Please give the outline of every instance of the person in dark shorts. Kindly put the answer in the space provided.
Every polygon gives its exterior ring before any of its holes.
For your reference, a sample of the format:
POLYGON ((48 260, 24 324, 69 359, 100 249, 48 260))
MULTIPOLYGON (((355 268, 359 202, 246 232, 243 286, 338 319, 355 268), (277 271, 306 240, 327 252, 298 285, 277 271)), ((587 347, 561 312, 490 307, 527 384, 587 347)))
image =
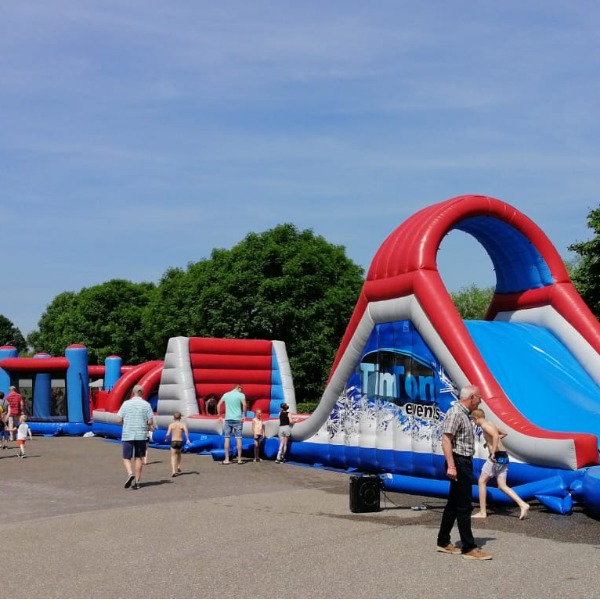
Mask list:
POLYGON ((186 423, 181 421, 182 416, 180 412, 176 412, 172 415, 174 420, 168 427, 165 438, 167 441, 170 436, 171 438, 171 455, 172 477, 175 477, 181 473, 181 462, 183 443, 183 435, 185 434, 187 444, 190 444, 189 432, 186 423))
POLYGON ((134 385, 133 390, 133 397, 122 404, 118 412, 118 423, 123 425, 122 432, 122 453, 123 463, 127 473, 127 478, 124 485, 125 488, 138 489, 143 467, 143 459, 146 453, 149 428, 153 425, 153 412, 150 404, 142 396, 144 388, 140 385, 134 385))

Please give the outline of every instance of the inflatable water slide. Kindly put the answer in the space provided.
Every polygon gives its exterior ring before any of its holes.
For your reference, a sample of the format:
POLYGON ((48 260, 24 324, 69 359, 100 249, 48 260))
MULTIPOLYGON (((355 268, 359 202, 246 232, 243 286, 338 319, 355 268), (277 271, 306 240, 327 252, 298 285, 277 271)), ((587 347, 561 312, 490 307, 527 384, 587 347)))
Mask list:
MULTIPOLYGON (((313 414, 293 428, 292 459, 382 474, 389 489, 444 496, 448 489, 441 446, 441 429, 445 412, 456 399, 458 389, 469 383, 480 385, 485 413, 509 433, 504 441, 512 460, 508 484, 517 485, 522 496, 535 497, 557 512, 569 512, 574 501, 582 500, 593 510, 600 510, 598 439, 600 432, 600 325, 572 286, 562 260, 545 234, 518 210, 492 197, 462 196, 422 209, 390 234, 377 252, 333 366, 322 399, 313 414), (463 322, 439 274, 436 263, 437 252, 445 235, 456 229, 474 236, 491 258, 497 277, 495 293, 484 321, 463 322)), ((487 454, 480 437, 475 460, 477 471, 487 454)), ((509 499, 493 489, 499 500, 509 499)))

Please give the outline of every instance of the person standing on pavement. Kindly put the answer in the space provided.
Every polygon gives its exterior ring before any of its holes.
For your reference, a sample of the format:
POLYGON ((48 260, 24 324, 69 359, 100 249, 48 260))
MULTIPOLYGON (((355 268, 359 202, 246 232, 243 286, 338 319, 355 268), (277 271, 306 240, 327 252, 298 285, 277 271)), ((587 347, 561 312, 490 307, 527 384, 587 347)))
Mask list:
POLYGON ((475 543, 471 526, 473 470, 473 458, 475 447, 475 437, 470 415, 471 411, 477 409, 482 399, 480 389, 472 384, 461 388, 459 399, 448 411, 444 421, 442 433, 442 448, 446 463, 447 476, 450 480, 449 496, 443 514, 437 538, 437 551, 450 554, 462 554, 464 559, 477 560, 490 560, 492 556, 478 548, 475 543), (458 527, 462 549, 451 543, 451 531, 456 521, 458 527))
POLYGON ((237 384, 234 388, 222 396, 217 405, 217 414, 220 414, 221 405, 225 404, 225 416, 223 428, 224 442, 224 459, 221 464, 230 465, 230 458, 229 454, 230 448, 230 439, 233 434, 235 438, 237 446, 237 463, 242 465, 242 431, 243 419, 246 414, 246 401, 241 384, 237 384))
POLYGON ((288 442, 292 434, 291 428, 294 422, 289 413, 289 405, 285 402, 280 404, 280 408, 279 419, 280 423, 278 435, 279 435, 279 446, 275 463, 278 464, 285 461, 285 457, 288 446, 288 442))
POLYGON ((265 437, 265 424, 262 418, 262 409, 257 409, 254 417, 252 420, 252 430, 254 442, 254 462, 259 462, 262 460, 260 456, 261 454, 261 446, 263 441, 265 437))
POLYGON ((0 391, 0 435, 1 449, 7 449, 8 431, 8 418, 10 409, 7 401, 6 401, 4 392, 0 391))
POLYGON ((26 415, 22 414, 19 419, 19 425, 17 429, 17 443, 19 451, 17 456, 20 458, 26 458, 25 445, 28 436, 31 441, 33 439, 31 431, 27 423, 27 419, 26 415))
POLYGON ((122 453, 123 463, 127 473, 127 477, 124 487, 138 490, 143 468, 143 462, 146 452, 149 431, 153 424, 153 412, 150 404, 142 397, 143 387, 137 384, 133 389, 133 397, 123 403, 118 412, 118 423, 123 424, 122 435, 122 453))
POLYGON ((15 436, 16 426, 21 414, 24 414, 25 410, 23 398, 17 391, 15 386, 9 386, 9 393, 6 398, 9 405, 8 428, 10 436, 10 441, 15 441, 15 436))

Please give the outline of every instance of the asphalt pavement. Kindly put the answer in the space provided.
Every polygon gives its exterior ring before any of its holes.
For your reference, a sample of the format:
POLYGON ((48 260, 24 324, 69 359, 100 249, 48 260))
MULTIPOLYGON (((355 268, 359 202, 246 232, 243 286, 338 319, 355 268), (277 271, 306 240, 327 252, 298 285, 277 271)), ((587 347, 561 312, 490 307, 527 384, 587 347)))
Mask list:
POLYGON ((27 443, 28 458, 18 459, 15 447, 0 451, 2 503, 2 579, 0 597, 7 598, 596 598, 600 591, 599 522, 577 505, 572 515, 556 515, 534 501, 529 518, 519 522, 517 508, 498 506, 486 520, 473 523, 477 543, 494 557, 491 561, 468 561, 459 556, 437 553, 435 540, 445 500, 393 493, 382 493, 380 512, 352 513, 349 508, 349 474, 287 463, 279 465, 269 461, 222 465, 207 455, 183 455, 183 475, 172 479, 168 450, 151 449, 140 490, 124 489, 125 473, 120 457, 120 443, 96 437, 37 437, 27 443), (426 506, 426 510, 414 511, 413 506, 426 506))

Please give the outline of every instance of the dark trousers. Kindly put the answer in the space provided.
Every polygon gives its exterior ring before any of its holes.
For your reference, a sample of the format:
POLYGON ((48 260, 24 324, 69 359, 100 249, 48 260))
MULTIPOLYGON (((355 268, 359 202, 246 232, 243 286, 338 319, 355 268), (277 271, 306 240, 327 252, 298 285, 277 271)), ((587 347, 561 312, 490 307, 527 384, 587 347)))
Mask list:
POLYGON ((453 454, 457 472, 457 480, 450 483, 448 500, 444 510, 437 540, 438 546, 447 546, 451 541, 451 531, 456 521, 462 543, 462 553, 467 552, 476 547, 471 527, 472 497, 473 469, 472 458, 453 454))

